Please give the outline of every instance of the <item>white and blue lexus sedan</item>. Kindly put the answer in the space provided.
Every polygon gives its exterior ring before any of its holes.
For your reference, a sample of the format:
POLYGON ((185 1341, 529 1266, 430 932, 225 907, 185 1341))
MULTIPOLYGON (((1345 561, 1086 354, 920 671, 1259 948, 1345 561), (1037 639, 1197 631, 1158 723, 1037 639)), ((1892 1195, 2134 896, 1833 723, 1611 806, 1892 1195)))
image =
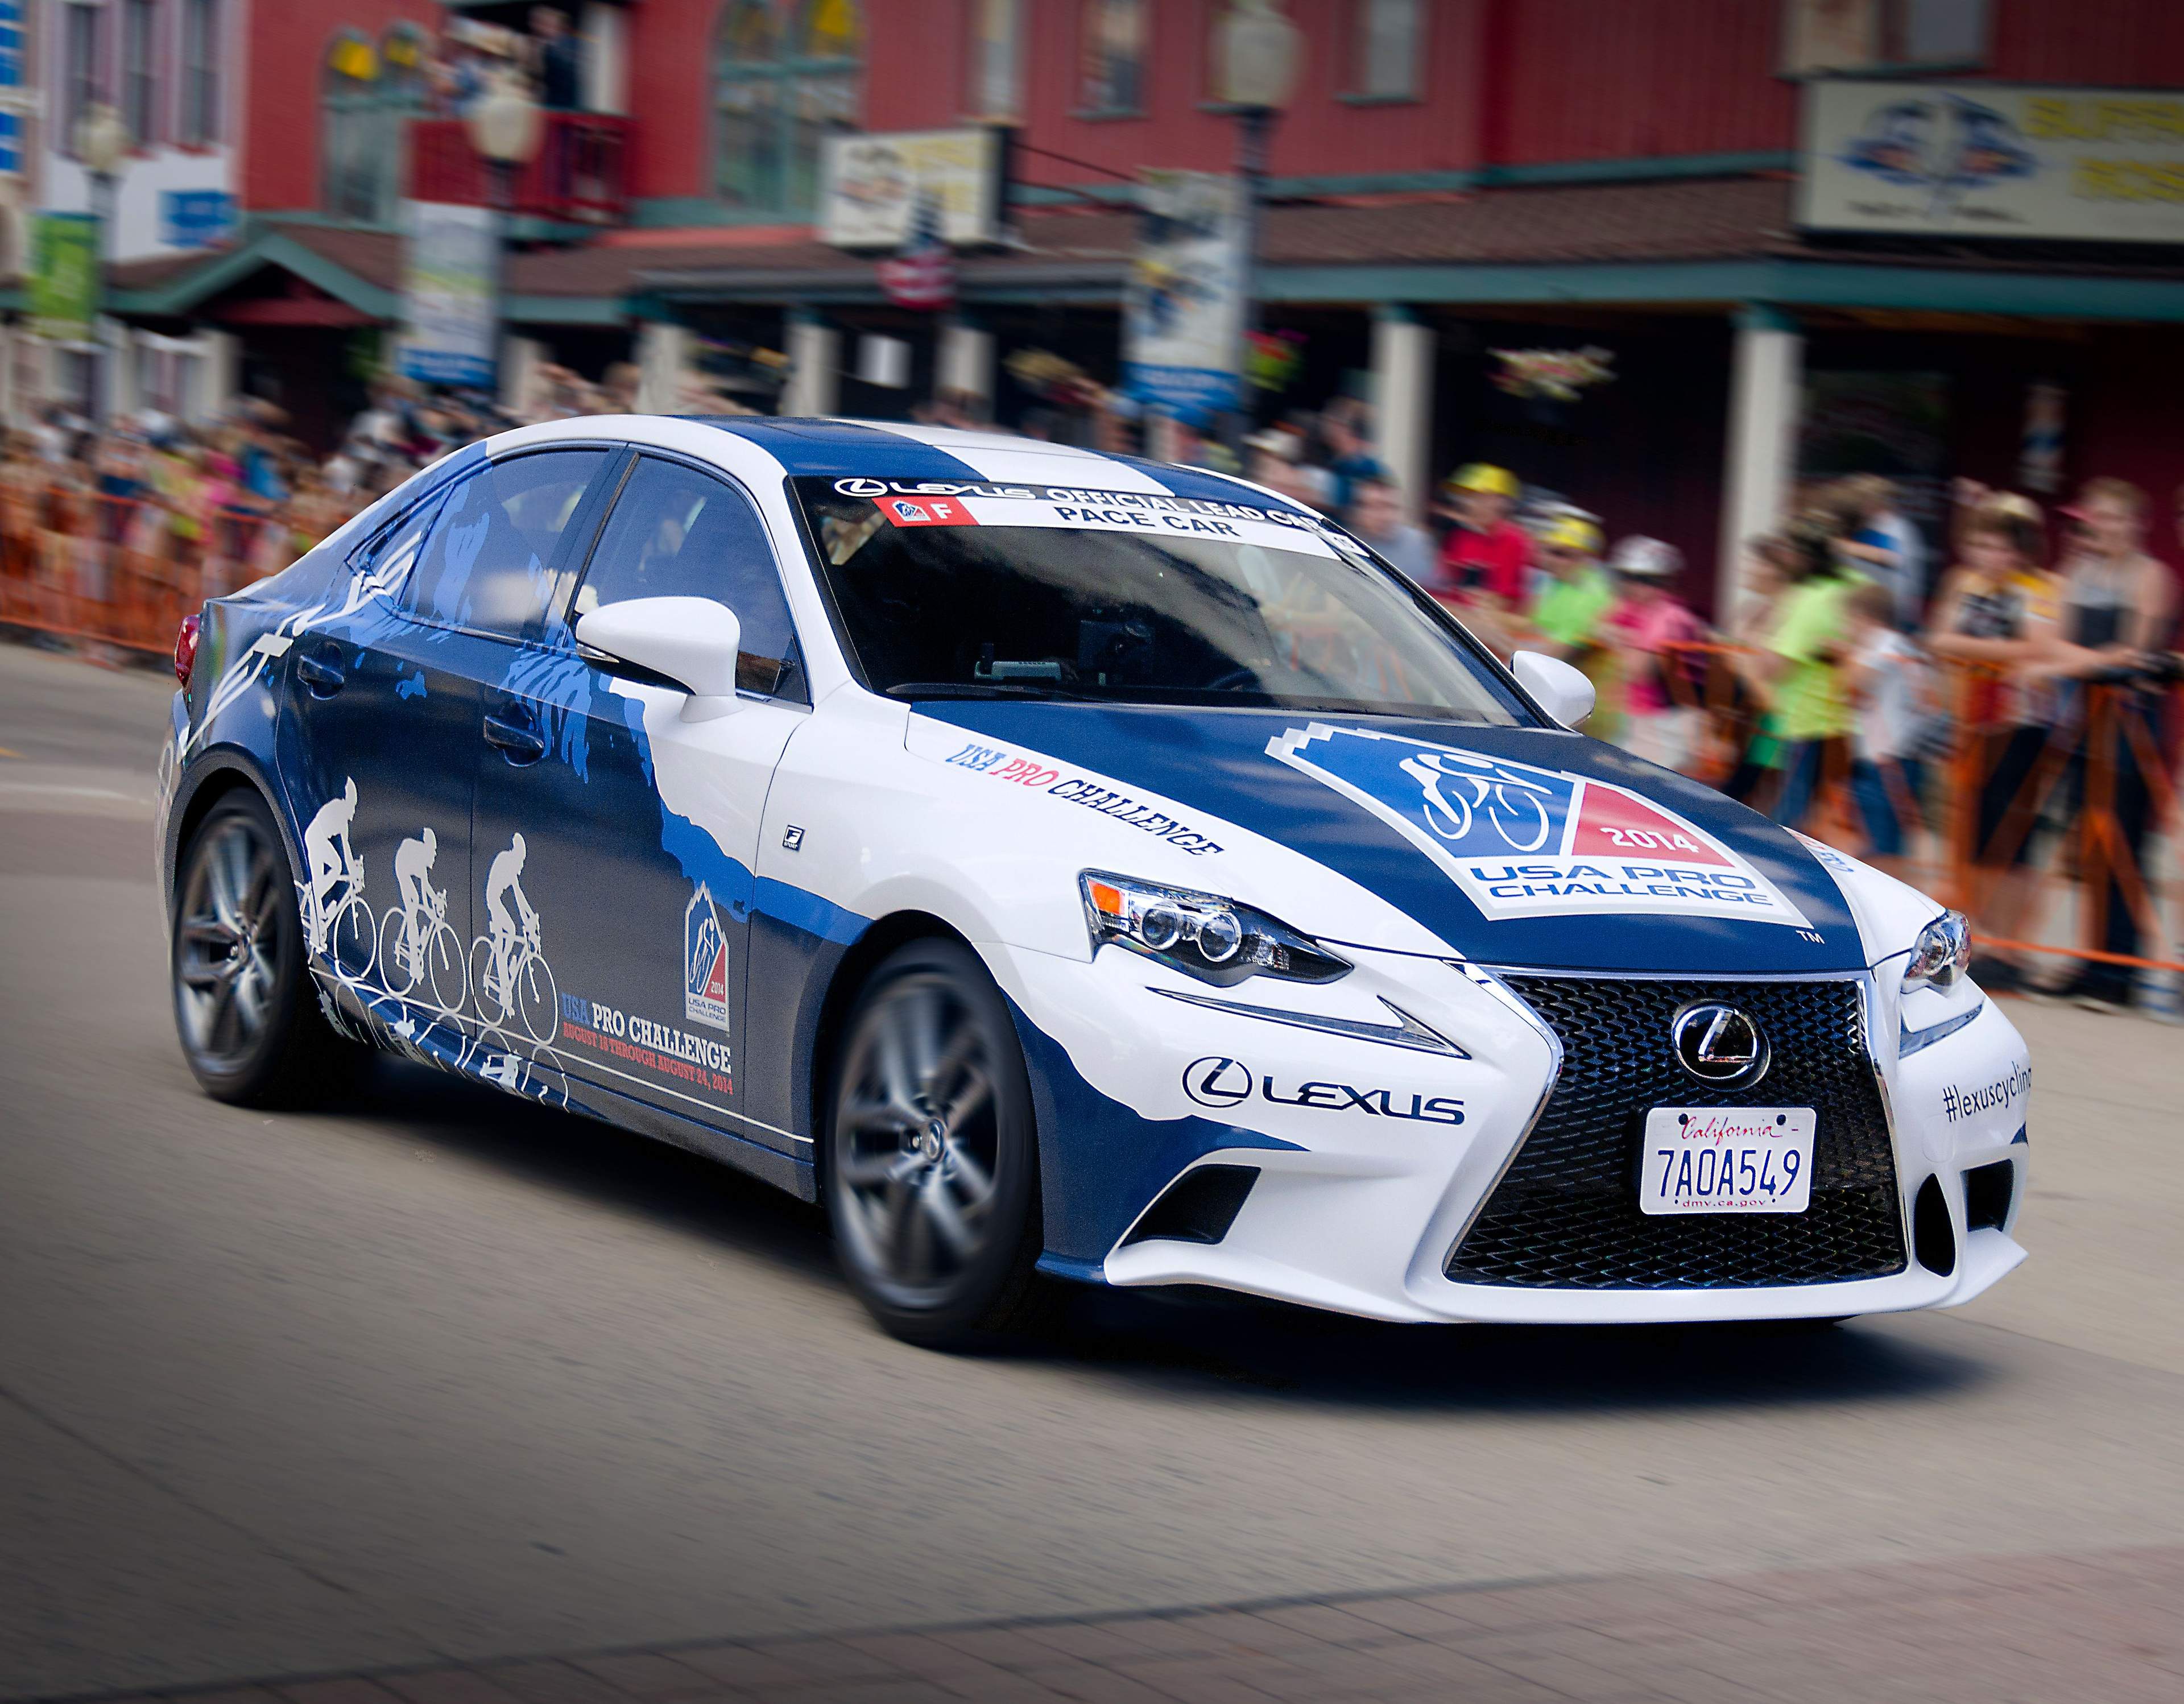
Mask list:
POLYGON ((1507 671, 1428 598, 1337 526, 1252 486, 1200 471, 990 436, 820 420, 609 417, 511 431, 442 459, 275 578, 209 604, 184 627, 158 831, 176 1020, 187 1062, 209 1094, 247 1104, 337 1094, 366 1043, 698 1150, 827 1206, 848 1278, 884 1327, 915 1342, 956 1344, 1019 1320, 1042 1282, 1210 1286, 1389 1321, 1619 1323, 1827 1318, 1964 1302, 2023 1258, 2011 1231, 2025 1186, 2027 1052, 1967 975, 1964 921, 1905 886, 1580 732, 1592 691, 1567 665, 1522 653, 1507 671))

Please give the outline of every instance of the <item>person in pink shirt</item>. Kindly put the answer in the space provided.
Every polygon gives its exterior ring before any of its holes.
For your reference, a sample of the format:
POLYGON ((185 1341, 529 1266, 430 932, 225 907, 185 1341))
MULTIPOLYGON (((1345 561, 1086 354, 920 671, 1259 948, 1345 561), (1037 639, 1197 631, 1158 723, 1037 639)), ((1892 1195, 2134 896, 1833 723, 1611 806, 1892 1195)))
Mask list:
POLYGON ((1616 742, 1638 757, 1679 771, 1690 761, 1704 712, 1691 693, 1671 691, 1671 681, 1691 682, 1701 676, 1668 648, 1706 638, 1705 624, 1681 599, 1675 588, 1684 565, 1678 549, 1658 539, 1633 535, 1617 543, 1607 563, 1618 585, 1618 602, 1606 619, 1607 635, 1619 655, 1624 712, 1616 742))

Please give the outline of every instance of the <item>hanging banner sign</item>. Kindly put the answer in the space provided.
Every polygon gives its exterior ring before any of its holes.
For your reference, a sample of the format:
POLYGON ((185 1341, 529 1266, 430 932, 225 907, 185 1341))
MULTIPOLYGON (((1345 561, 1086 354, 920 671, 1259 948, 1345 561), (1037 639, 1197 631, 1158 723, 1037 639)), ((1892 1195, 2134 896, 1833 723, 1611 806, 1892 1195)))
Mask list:
POLYGON ((913 235, 922 199, 937 211, 939 240, 952 246, 978 246, 1001 242, 1006 137, 999 129, 978 125, 957 130, 894 134, 834 133, 822 140, 818 231, 825 243, 846 248, 887 248, 902 246, 913 235))
POLYGON ((1799 224, 1808 229, 1915 236, 2007 237, 2158 243, 2184 242, 2184 96, 2173 92, 1968 83, 1914 83, 1823 79, 1806 84, 1799 224))
POLYGON ((39 212, 32 220, 32 258, 28 294, 32 330, 41 337, 64 342, 88 339, 96 314, 99 281, 99 221, 88 214, 39 212))
POLYGON ((398 370, 404 376, 427 384, 490 387, 495 374, 497 322, 495 294, 499 242, 498 218, 489 208, 411 201, 407 205, 409 238, 398 370))
POLYGON ((1141 236, 1123 298, 1123 377, 1125 392, 1140 402, 1201 427, 1215 415, 1239 407, 1248 226, 1245 186, 1240 179, 1225 175, 1149 170, 1141 175, 1141 236))

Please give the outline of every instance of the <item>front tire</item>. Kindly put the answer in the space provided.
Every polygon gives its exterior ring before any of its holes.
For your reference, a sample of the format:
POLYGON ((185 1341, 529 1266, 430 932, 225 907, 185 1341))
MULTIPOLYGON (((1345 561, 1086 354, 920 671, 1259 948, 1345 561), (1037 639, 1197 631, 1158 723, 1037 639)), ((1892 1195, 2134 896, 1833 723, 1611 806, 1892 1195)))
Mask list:
POLYGON ((326 1020, 306 964, 295 879, 270 809, 254 790, 242 787, 219 801, 193 834, 181 860, 170 949, 170 977, 179 1039, 189 1068, 206 1093, 217 1100, 245 1105, 292 1104, 320 1097, 352 1078, 367 1050, 339 1037, 326 1020))
POLYGON ((833 1077, 825 1133, 826 1197, 839 1259, 853 1289, 881 1325, 897 1338, 929 1348, 961 1347, 1025 1323, 1036 1295, 1034 1265, 1041 1246, 1035 1120, 1026 1066, 1006 1002, 977 955, 957 942, 932 938, 902 946, 873 971, 851 1011, 833 1077))

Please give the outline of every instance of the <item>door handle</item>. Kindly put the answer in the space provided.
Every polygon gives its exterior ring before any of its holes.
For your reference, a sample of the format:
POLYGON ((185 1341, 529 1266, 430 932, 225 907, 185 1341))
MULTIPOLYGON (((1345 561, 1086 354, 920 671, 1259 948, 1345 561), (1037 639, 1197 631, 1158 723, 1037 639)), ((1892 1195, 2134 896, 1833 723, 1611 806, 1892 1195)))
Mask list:
POLYGON ((338 665, 338 650, 329 645, 318 653, 301 654, 297 662, 297 672, 313 695, 321 698, 328 697, 339 691, 345 683, 346 673, 338 665))
POLYGON ((488 712, 483 718, 483 736, 486 742, 501 750, 510 764, 521 766, 538 761, 545 755, 548 743, 543 734, 526 722, 488 712))

